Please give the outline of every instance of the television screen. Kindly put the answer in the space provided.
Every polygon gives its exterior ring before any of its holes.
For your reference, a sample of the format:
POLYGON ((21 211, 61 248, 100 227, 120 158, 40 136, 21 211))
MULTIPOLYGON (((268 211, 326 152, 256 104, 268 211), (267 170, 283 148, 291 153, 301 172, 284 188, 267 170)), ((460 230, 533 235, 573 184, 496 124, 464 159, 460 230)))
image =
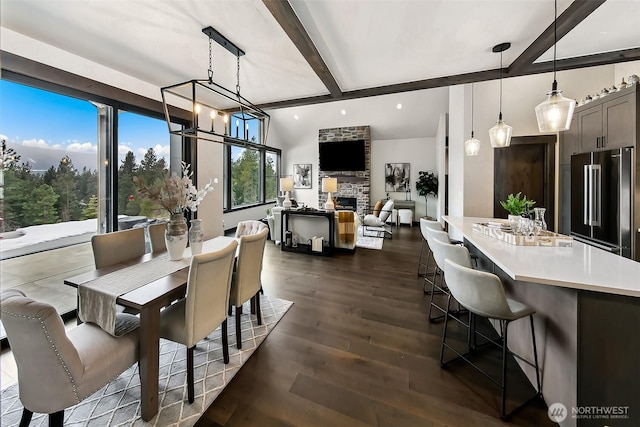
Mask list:
POLYGON ((365 171, 365 144, 364 140, 352 140, 350 141, 334 141, 324 142, 319 144, 319 169, 322 171, 365 171))

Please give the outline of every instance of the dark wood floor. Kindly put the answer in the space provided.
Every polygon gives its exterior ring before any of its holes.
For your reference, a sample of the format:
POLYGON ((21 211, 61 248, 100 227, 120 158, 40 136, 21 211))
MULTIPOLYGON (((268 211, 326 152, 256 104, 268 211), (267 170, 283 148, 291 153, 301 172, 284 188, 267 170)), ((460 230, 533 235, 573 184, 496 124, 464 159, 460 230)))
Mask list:
MULTIPOLYGON (((294 305, 198 422, 196 426, 445 426, 488 426, 501 425, 536 426, 551 425, 544 403, 536 403, 515 414, 508 424, 499 419, 500 389, 466 365, 457 363, 443 370, 439 365, 442 323, 429 323, 426 319, 428 297, 422 293, 422 279, 417 277, 416 270, 421 237, 418 227, 401 226, 392 240, 385 240, 383 251, 359 249, 353 254, 338 254, 330 258, 284 252, 269 242, 266 250, 262 285, 266 294, 293 301, 294 305)), ((512 389, 521 395, 531 390, 523 377, 514 378, 512 389)), ((484 358, 490 363, 500 364, 495 354, 484 358)), ((463 330, 456 335, 463 340, 463 330)))

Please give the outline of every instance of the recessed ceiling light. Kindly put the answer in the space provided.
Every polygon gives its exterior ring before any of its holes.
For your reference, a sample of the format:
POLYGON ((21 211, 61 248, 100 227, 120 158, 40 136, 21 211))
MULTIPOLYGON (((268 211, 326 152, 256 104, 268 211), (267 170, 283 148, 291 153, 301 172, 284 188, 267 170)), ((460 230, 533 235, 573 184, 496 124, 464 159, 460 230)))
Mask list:
POLYGON ((402 109, 402 104, 400 103, 399 102, 396 106, 396 107, 398 110, 402 109))
POLYGON ((346 115, 346 110, 342 109, 341 112, 342 115, 346 115))
POLYGON ((299 120, 299 116, 296 114, 292 117, 296 120, 299 120))

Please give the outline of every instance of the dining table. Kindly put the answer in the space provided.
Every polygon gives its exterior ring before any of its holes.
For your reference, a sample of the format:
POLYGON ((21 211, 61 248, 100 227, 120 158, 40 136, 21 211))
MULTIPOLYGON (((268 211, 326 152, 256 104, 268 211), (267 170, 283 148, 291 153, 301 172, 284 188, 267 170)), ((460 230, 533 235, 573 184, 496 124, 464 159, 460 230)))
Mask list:
MULTIPOLYGON (((161 310, 175 301, 185 296, 191 255, 191 249, 187 248, 181 260, 170 260, 167 252, 148 254, 107 267, 87 272, 65 279, 64 283, 78 289, 78 315, 82 314, 83 320, 95 322, 113 336, 114 330, 110 330, 110 322, 101 320, 115 317, 116 304, 139 312, 140 355, 141 407, 141 416, 144 421, 149 421, 158 413, 160 321, 161 310), (91 304, 96 300, 104 298, 103 286, 117 291, 112 304, 91 304), (95 310, 103 311, 96 314, 95 310)), ((232 237, 219 236, 203 242, 203 253, 219 250, 227 246, 231 241, 238 240, 232 237)))

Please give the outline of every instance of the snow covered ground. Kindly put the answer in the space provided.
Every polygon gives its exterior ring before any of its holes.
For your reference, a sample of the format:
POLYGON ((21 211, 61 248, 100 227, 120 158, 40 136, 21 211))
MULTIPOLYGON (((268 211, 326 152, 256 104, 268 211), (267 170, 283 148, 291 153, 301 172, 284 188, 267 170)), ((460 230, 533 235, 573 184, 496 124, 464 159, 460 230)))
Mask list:
MULTIPOLYGON (((90 241, 92 236, 97 232, 97 219, 90 219, 82 221, 72 221, 54 224, 39 225, 26 227, 15 230, 19 233, 24 233, 24 235, 14 238, 6 238, 0 239, 0 259, 5 259, 28 254, 76 244, 90 241)), ((18 234, 13 232, 6 234, 13 235, 18 234)))

